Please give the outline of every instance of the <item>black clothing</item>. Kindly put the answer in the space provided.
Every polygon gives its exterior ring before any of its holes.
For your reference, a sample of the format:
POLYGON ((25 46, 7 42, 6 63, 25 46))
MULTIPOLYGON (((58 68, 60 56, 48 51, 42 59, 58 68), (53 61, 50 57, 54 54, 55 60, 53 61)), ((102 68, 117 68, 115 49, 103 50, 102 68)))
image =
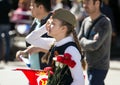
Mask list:
MULTIPOLYGON (((54 62, 54 66, 53 70, 54 68, 54 72, 53 76, 49 76, 47 85, 70 85, 73 81, 70 70, 68 66, 64 64, 63 67, 57 66, 56 67, 54 62)), ((73 42, 69 42, 61 46, 57 47, 56 46, 52 48, 51 53, 49 64, 53 63, 52 62, 52 59, 55 55, 55 53, 54 53, 56 50, 59 55, 63 55, 65 51, 66 48, 70 46, 73 46, 77 48, 76 44, 73 42)))

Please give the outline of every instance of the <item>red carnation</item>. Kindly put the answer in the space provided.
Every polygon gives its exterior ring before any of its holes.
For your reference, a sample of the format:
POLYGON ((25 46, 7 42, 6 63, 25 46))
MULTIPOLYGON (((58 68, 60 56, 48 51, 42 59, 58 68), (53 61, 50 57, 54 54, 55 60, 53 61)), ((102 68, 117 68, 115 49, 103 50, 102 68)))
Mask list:
POLYGON ((62 63, 67 65, 71 67, 72 68, 76 65, 75 61, 71 59, 72 56, 68 53, 63 54, 65 55, 59 55, 54 58, 54 60, 55 60, 62 63))
MULTIPOLYGON (((50 75, 53 75, 54 74, 53 71, 52 67, 46 67, 45 66, 44 71, 50 72, 50 75)), ((47 74, 48 76, 48 73, 47 74)))

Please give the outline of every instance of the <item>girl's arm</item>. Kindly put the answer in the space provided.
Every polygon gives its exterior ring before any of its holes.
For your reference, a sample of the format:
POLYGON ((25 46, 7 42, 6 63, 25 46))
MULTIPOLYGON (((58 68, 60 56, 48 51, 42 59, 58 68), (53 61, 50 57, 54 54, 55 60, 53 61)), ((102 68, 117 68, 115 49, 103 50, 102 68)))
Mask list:
POLYGON ((73 83, 72 81, 71 85, 85 85, 84 80, 84 78, 82 66, 80 60, 81 62, 81 55, 78 50, 78 49, 72 46, 69 46, 65 51, 65 53, 69 53, 72 57, 72 60, 74 60, 76 64, 73 68, 69 67, 71 72, 71 74, 73 78, 73 83))
POLYGON ((28 43, 35 46, 35 47, 39 47, 44 49, 49 50, 49 49, 54 42, 56 40, 53 38, 46 38, 40 37, 44 34, 47 33, 45 25, 43 25, 43 26, 38 29, 37 29, 33 31, 25 38, 28 43))

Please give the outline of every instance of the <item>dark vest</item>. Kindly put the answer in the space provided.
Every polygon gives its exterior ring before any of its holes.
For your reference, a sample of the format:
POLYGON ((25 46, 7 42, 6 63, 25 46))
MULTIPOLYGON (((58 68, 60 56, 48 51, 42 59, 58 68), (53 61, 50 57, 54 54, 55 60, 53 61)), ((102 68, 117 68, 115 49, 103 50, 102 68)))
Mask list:
MULTIPOLYGON (((73 81, 70 70, 68 66, 64 64, 62 68, 58 67, 57 68, 54 63, 54 67, 55 66, 54 68, 54 75, 49 77, 48 82, 48 84, 46 85, 70 85, 73 81)), ((73 46, 77 48, 76 44, 73 42, 69 42, 61 46, 57 47, 53 47, 51 51, 50 61, 49 64, 53 63, 52 62, 52 59, 55 55, 55 53, 53 52, 57 51, 59 55, 63 55, 65 51, 66 48, 70 46, 73 46)))

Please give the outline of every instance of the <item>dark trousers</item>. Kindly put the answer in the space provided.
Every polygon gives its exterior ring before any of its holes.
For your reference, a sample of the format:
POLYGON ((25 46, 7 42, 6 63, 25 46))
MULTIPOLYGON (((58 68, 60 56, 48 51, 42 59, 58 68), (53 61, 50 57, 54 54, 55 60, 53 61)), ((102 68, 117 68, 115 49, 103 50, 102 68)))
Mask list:
POLYGON ((10 34, 9 36, 10 25, 8 24, 2 24, 4 25, 0 25, 0 57, 4 56, 2 55, 4 51, 3 52, 3 47, 5 50, 5 54, 4 52, 5 55, 5 59, 4 57, 5 61, 8 61, 9 60, 10 52, 10 34), (5 46, 3 43, 2 33, 4 33, 5 46))
POLYGON ((105 85, 104 81, 107 74, 108 70, 104 70, 94 69, 88 69, 87 71, 89 83, 89 85, 105 85))

